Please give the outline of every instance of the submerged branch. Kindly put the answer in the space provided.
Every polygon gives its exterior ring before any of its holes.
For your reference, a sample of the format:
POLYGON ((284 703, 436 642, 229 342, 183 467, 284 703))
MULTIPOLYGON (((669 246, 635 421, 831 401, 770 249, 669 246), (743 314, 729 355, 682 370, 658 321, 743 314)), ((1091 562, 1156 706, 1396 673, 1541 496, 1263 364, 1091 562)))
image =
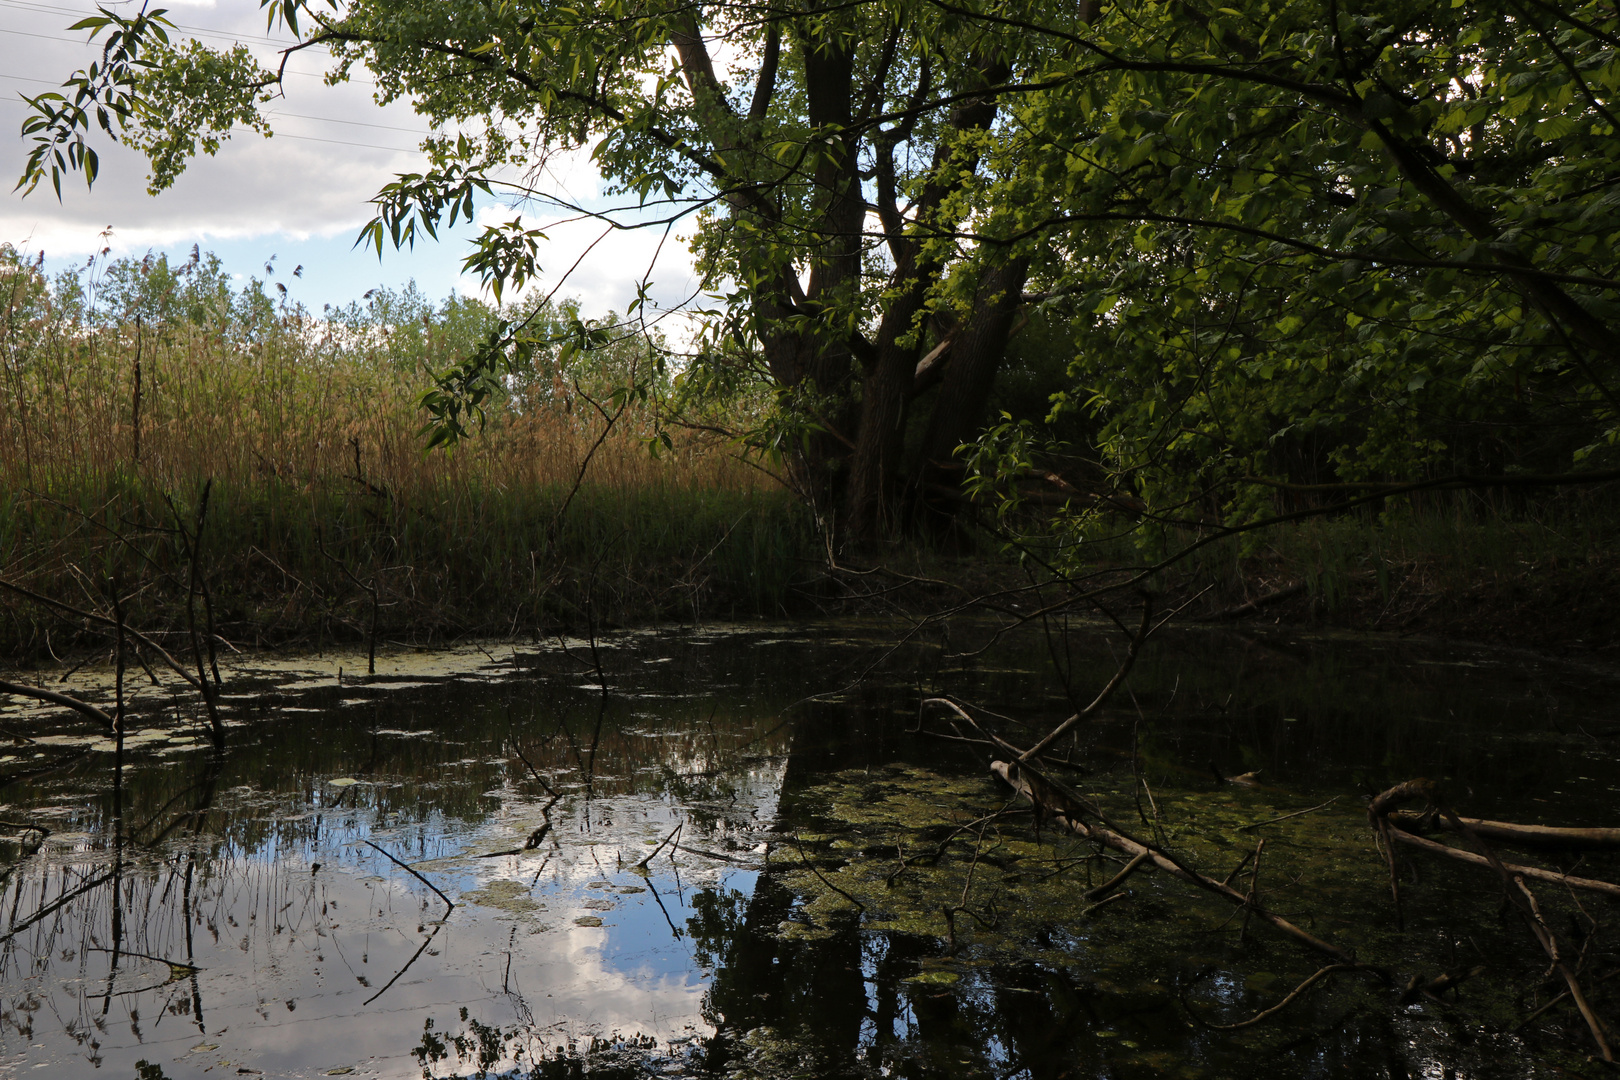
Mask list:
POLYGON ((1275 1005, 1260 1012, 1246 1020, 1231 1024, 1217 1024, 1206 1021, 1196 1013, 1186 999, 1184 991, 1181 997, 1181 1003, 1185 1012, 1198 1026, 1217 1031, 1235 1031, 1258 1024, 1279 1013, 1299 998, 1315 984, 1332 974, 1343 971, 1369 970, 1362 965, 1352 963, 1330 965, 1320 969, 1301 983, 1291 992, 1275 1005))
POLYGON ((96 707, 74 697, 46 689, 13 682, 6 680, 0 680, 0 691, 66 707, 100 723, 109 731, 115 728, 113 717, 96 707))

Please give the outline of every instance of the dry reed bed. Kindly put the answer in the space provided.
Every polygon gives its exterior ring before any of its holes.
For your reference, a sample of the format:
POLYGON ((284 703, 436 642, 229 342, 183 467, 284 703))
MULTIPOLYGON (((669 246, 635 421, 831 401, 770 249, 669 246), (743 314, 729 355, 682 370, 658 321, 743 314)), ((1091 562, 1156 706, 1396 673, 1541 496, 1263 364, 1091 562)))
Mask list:
MULTIPOLYGON (((113 580, 131 600, 131 618, 178 630, 187 587, 188 543, 203 486, 211 483, 199 559, 218 629, 225 638, 264 642, 368 635, 374 589, 380 636, 421 640, 466 633, 523 633, 558 626, 778 613, 810 540, 805 525, 785 491, 714 443, 687 438, 655 457, 646 448, 654 422, 650 407, 631 407, 609 431, 589 388, 612 382, 606 371, 528 382, 496 405, 482 434, 448 452, 423 453, 417 397, 426 383, 421 373, 355 355, 296 328, 246 341, 189 327, 159 333, 128 326, 92 334, 39 334, 26 345, 5 341, 6 407, 0 417, 0 574, 81 608, 106 605, 113 580)), ((100 639, 12 596, 0 603, 0 648, 33 651, 100 639)))

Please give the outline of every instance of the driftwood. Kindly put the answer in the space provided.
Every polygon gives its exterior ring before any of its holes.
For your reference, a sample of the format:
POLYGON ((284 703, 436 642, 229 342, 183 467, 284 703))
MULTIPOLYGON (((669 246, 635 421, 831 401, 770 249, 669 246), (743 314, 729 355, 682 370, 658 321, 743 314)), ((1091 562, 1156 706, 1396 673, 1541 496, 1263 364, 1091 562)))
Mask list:
MULTIPOLYGON (((1400 804, 1419 799, 1436 806, 1441 800, 1433 782, 1420 778, 1397 785, 1376 796, 1368 806, 1369 820, 1382 837, 1475 866, 1488 867, 1495 865, 1491 858, 1425 838, 1401 827, 1413 818, 1395 813, 1400 804)), ((1570 875, 1542 868, 1503 862, 1501 866, 1509 874, 1620 898, 1620 884, 1570 875)), ((1426 813, 1415 820, 1437 819, 1454 831, 1473 834, 1480 839, 1500 839, 1502 835, 1475 826, 1480 819, 1458 818, 1453 815, 1426 813)), ((1581 833, 1600 834, 1620 831, 1609 829, 1555 829, 1539 826, 1522 826, 1496 822, 1482 822, 1488 826, 1497 826, 1518 838, 1531 833, 1581 833)))
MULTIPOLYGON (((1615 1058, 1605 1024, 1595 1013, 1579 981, 1576 967, 1571 966, 1526 881, 1527 877, 1620 897, 1620 885, 1503 863, 1486 840, 1486 835, 1468 820, 1458 817, 1445 803, 1432 782, 1418 778, 1393 787, 1373 798, 1368 809, 1370 822, 1386 842, 1399 841, 1466 862, 1490 867, 1502 882, 1507 900, 1518 909, 1550 964, 1549 970, 1564 980, 1568 996, 1579 1010, 1604 1061, 1613 1062, 1615 1058), (1392 820, 1396 807, 1419 797, 1429 803, 1435 813, 1451 829, 1467 836, 1480 851, 1480 855, 1421 838, 1397 826, 1392 820)), ((1503 826, 1508 835, 1520 836, 1527 827, 1490 823, 1503 826)), ((1572 830, 1580 834, 1589 830, 1572 830)))
MULTIPOLYGON (((1515 845, 1572 849, 1620 848, 1620 828, 1599 827, 1579 828, 1520 824, 1465 817, 1458 817, 1463 826, 1481 837, 1494 842, 1515 845)), ((1435 827, 1456 831, 1445 816, 1398 811, 1389 815, 1390 824, 1409 832, 1423 832, 1435 827)))
MULTIPOLYGON (((1579 877, 1537 867, 1505 863, 1504 867, 1512 874, 1535 880, 1567 886, 1573 889, 1596 892, 1620 899, 1620 885, 1602 880, 1579 877)), ((1409 833, 1402 829, 1390 825, 1386 834, 1401 843, 1476 866, 1487 867, 1491 865, 1489 860, 1475 853, 1453 847, 1409 833)))

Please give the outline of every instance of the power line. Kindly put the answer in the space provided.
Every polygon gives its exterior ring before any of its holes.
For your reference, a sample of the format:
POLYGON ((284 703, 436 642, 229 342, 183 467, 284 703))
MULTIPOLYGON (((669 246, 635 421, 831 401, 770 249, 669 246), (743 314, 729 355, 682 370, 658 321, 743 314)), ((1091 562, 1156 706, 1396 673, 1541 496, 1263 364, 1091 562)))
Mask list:
POLYGON ((266 118, 292 118, 353 126, 358 126, 400 132, 426 137, 438 133, 417 129, 355 121, 282 112, 267 113, 266 118))
MULTIPOLYGON (((290 48, 297 43, 255 35, 238 34, 181 24, 173 24, 175 29, 183 30, 195 37, 203 37, 234 43, 246 42, 276 49, 280 51, 290 48)), ((79 45, 94 45, 93 39, 80 39, 48 34, 0 28, 1 33, 79 45)), ((19 0, 0 0, 0 6, 10 7, 25 10, 73 15, 83 15, 84 11, 24 3, 19 0)), ((325 73, 311 73, 289 70, 288 74, 325 79, 325 73)), ((373 80, 352 78, 347 80, 358 85, 376 86, 373 80)), ((323 45, 314 47, 330 53, 329 49, 323 45)))
MULTIPOLYGON (((281 48, 285 48, 294 43, 261 35, 243 34, 234 34, 216 29, 177 23, 172 23, 173 28, 186 31, 194 34, 256 43, 281 48)), ((85 16, 89 13, 85 10, 35 3, 30 3, 25 0, 0 0, 0 6, 10 7, 44 13, 85 16)))
POLYGON ((56 41, 78 44, 89 44, 85 40, 14 30, 6 28, 0 28, 0 33, 10 34, 18 36, 24 36, 43 40, 56 41))
MULTIPOLYGON (((275 131, 273 138, 322 143, 357 148, 374 149, 399 153, 414 154, 420 152, 420 148, 404 148, 293 134, 280 131, 275 131)), ((26 106, 27 102, 14 99, 0 98, 0 105, 26 106)), ((389 128, 379 125, 366 125, 353 122, 358 126, 381 127, 385 130, 394 130, 405 131, 409 129, 389 128)), ((302 119, 323 120, 334 123, 352 123, 315 117, 298 117, 302 119)), ((247 128, 237 128, 231 134, 243 133, 252 130, 247 128)), ((0 75, 0 78, 23 78, 21 77, 0 75)), ((40 82, 45 80, 26 80, 40 82)), ((289 116, 294 114, 282 114, 289 116)))
MULTIPOLYGON (((295 119, 400 132, 420 136, 426 138, 438 133, 419 129, 317 116, 284 112, 268 112, 264 115, 269 119, 295 119)), ((0 79, 14 80, 55 86, 60 85, 49 80, 0 73, 0 79)), ((26 105, 22 100, 8 98, 0 98, 0 103, 12 105, 26 105)), ((297 138, 298 136, 277 132, 282 137, 297 138)), ((381 149, 393 148, 375 147, 381 149)))
POLYGON ((322 143, 359 148, 368 148, 409 154, 420 152, 417 148, 407 149, 351 142, 342 140, 326 139, 317 137, 294 135, 277 132, 274 137, 322 143))
MULTIPOLYGON (((398 132, 428 137, 437 133, 416 129, 354 121, 292 113, 265 113, 267 119, 296 119, 398 132)), ((58 85, 47 80, 0 74, 0 78, 51 85, 58 85)), ((0 104, 20 106, 28 105, 23 100, 9 98, 0 98, 0 104)), ((277 131, 276 136, 290 138, 313 138, 277 131)), ((385 147, 372 147, 380 149, 396 149, 385 147)), ((352 144, 359 146, 369 144, 352 144)))

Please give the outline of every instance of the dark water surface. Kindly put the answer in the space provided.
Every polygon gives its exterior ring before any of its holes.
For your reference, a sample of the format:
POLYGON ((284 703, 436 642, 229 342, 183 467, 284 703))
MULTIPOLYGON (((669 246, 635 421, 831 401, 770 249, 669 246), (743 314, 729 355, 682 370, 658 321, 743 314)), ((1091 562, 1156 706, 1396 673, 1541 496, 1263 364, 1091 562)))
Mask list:
MULTIPOLYGON (((1367 795, 1417 775, 1442 779, 1463 814, 1553 824, 1620 824, 1620 685, 1610 672, 1513 653, 1396 640, 1190 629, 1151 644, 1124 693, 1066 744, 1074 785, 1218 878, 1266 839, 1257 886, 1269 906, 1400 976, 1486 967, 1454 1000, 1400 1003, 1400 991, 1363 976, 1331 979, 1273 1021, 1240 1031, 1216 1031, 1273 1005, 1323 961, 1162 875, 1138 875, 1101 908, 1081 894, 1119 869, 1076 840, 1040 833, 987 774, 987 749, 936 737, 951 729, 918 701, 944 691, 1008 717, 997 728, 1018 742, 1073 711, 1051 663, 1056 654, 1079 701, 1103 684, 1124 648, 1096 626, 1056 640, 1021 632, 974 656, 986 627, 915 639, 867 671, 902 632, 891 625, 844 624, 617 634, 592 653, 579 643, 391 652, 366 679, 363 655, 244 661, 226 672, 229 751, 211 754, 183 694, 144 686, 117 786, 111 744, 51 711, 13 704, 0 714, 0 931, 0 1076, 132 1078, 499 1075, 970 1076, 1595 1076, 1584 1026, 1563 1006, 1520 1031, 1514 1025, 1557 993, 1543 956, 1488 874, 1402 853, 1404 925, 1396 925, 1386 869, 1364 820, 1367 795), (1334 799, 1310 815, 1244 828, 1334 799), (1215 781, 1254 771, 1252 787, 1215 781)), ((1617 968, 1613 902, 1537 889, 1617 1033, 1617 968)), ((68 680, 94 701, 110 700, 106 672, 68 680)), ((1615 877, 1614 859, 1588 858, 1574 873, 1615 877)))

